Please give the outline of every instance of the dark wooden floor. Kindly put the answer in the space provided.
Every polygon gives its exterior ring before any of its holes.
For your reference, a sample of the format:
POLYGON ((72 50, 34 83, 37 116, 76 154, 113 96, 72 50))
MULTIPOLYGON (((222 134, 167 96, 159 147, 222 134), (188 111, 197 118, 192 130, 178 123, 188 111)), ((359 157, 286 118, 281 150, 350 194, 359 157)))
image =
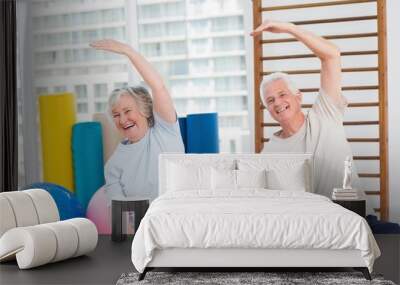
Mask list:
POLYGON ((0 285, 19 284, 115 284, 122 273, 135 271, 130 258, 132 237, 124 242, 112 242, 110 236, 99 236, 99 241, 96 249, 86 256, 83 256, 26 270, 19 270, 16 261, 0 264, 0 285))
MULTIPOLYGON (((0 285, 35 284, 115 284, 122 273, 135 271, 131 261, 131 247, 132 237, 123 242, 112 242, 110 236, 100 236, 96 250, 86 256, 83 256, 27 270, 19 270, 16 262, 0 263, 0 285)), ((382 256, 376 260, 374 268, 374 273, 379 273, 384 275, 385 279, 391 280, 397 283, 400 281, 400 268, 399 264, 400 252, 400 235, 376 235, 375 237, 382 252, 382 256)), ((312 271, 311 268, 305 271, 312 271)), ((335 271, 338 269, 331 269, 335 271)))

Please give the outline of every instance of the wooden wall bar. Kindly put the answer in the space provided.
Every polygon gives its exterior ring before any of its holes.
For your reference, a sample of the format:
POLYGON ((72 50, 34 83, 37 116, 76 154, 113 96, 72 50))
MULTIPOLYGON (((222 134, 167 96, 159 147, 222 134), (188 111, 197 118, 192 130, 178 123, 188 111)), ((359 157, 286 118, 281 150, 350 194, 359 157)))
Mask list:
MULTIPOLYGON (((386 42, 386 5, 385 0, 339 0, 311 3, 304 1, 299 4, 276 6, 262 6, 269 4, 267 0, 253 0, 253 28, 259 26, 263 20, 263 15, 275 12, 298 9, 302 12, 314 8, 332 9, 332 13, 329 13, 329 18, 323 18, 316 13, 316 19, 297 19, 290 21, 298 25, 322 25, 327 24, 334 25, 358 23, 368 21, 376 21, 376 31, 367 30, 363 31, 358 30, 353 33, 339 33, 322 35, 325 39, 336 40, 376 39, 378 47, 366 46, 356 50, 342 50, 341 57, 375 56, 377 63, 364 66, 347 66, 342 68, 343 74, 351 74, 355 76, 373 72, 377 74, 377 82, 365 82, 365 85, 349 84, 342 87, 343 92, 376 92, 377 96, 376 100, 349 102, 347 113, 353 110, 363 110, 363 108, 376 108, 379 117, 356 120, 345 120, 343 124, 347 127, 352 126, 374 126, 379 129, 379 134, 373 137, 363 137, 356 135, 349 135, 348 139, 349 143, 373 144, 379 145, 379 153, 355 155, 354 160, 367 163, 376 161, 379 165, 379 171, 364 171, 359 174, 360 178, 379 179, 379 189, 365 191, 367 195, 379 198, 379 208, 374 209, 380 216, 381 220, 387 220, 389 203, 388 190, 387 125, 387 75, 386 42), (335 17, 337 9, 346 9, 345 5, 374 5, 369 3, 376 3, 376 9, 375 14, 335 17)), ((266 70, 273 62, 283 61, 300 60, 309 58, 315 60, 313 53, 269 54, 263 55, 263 48, 271 44, 289 43, 296 43, 298 39, 286 37, 264 39, 261 35, 254 38, 254 83, 255 90, 254 94, 255 126, 255 152, 261 152, 264 146, 268 147, 269 137, 263 133, 271 127, 279 127, 277 123, 265 120, 264 112, 266 111, 260 100, 259 86, 264 76, 273 72, 271 68, 266 70)), ((320 68, 308 68, 299 64, 295 69, 279 70, 295 76, 311 75, 320 73, 320 68)), ((300 88, 301 92, 308 94, 317 93, 319 89, 313 85, 300 88)), ((302 108, 307 109, 313 106, 309 103, 303 103, 302 108)))
MULTIPOLYGON (((254 96, 254 105, 255 127, 255 152, 260 153, 263 147, 263 143, 261 139, 264 135, 263 129, 261 125, 264 121, 264 116, 262 111, 260 111, 260 107, 262 104, 260 97, 260 92, 259 87, 262 80, 262 61, 260 60, 262 57, 262 45, 260 41, 261 36, 254 37, 254 96)), ((262 0, 253 0, 253 29, 257 28, 262 22, 262 0)))
POLYGON ((380 215, 383 220, 387 220, 389 215, 389 207, 388 176, 389 178, 388 169, 387 140, 388 140, 387 115, 387 55, 386 22, 386 0, 377 0, 378 20, 378 56, 379 74, 378 72, 379 80, 379 119, 380 123, 379 127, 380 149, 380 210, 379 208, 380 215))

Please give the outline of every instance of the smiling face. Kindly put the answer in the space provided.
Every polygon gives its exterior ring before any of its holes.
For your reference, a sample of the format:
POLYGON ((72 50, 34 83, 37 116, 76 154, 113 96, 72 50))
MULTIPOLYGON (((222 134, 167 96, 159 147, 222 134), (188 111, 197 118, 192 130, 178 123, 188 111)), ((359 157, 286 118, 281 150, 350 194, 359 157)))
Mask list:
POLYGON ((111 111, 114 123, 116 127, 121 134, 131 142, 136 142, 143 138, 149 128, 147 118, 141 113, 135 100, 129 95, 125 94, 120 96, 120 97, 112 107, 111 111))
POLYGON ((271 115, 277 122, 282 123, 290 121, 296 118, 296 116, 301 110, 301 104, 302 96, 300 92, 293 94, 288 87, 285 81, 281 79, 273 81, 267 85, 264 91, 265 100, 264 101, 268 110, 271 115))

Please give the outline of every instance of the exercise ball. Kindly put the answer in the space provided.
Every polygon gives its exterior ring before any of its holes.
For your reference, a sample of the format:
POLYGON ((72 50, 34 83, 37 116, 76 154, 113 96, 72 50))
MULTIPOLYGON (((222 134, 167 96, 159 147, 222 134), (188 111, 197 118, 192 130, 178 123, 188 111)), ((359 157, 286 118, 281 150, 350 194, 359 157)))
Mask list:
POLYGON ((104 187, 102 187, 94 193, 88 205, 86 213, 86 217, 92 221, 96 226, 99 234, 111 234, 111 208, 108 204, 108 198, 105 192, 104 187))
POLYGON ((34 183, 23 187, 23 191, 24 190, 35 188, 45 189, 52 197, 55 201, 60 215, 60 220, 65 220, 78 217, 85 217, 85 213, 83 207, 72 192, 61 186, 56 184, 44 182, 34 183))

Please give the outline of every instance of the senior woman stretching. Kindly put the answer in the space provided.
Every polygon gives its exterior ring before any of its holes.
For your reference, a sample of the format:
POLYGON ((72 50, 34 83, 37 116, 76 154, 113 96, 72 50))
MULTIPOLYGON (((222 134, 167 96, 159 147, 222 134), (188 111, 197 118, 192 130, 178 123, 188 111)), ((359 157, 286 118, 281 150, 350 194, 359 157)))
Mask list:
POLYGON ((152 200, 157 197, 158 187, 158 157, 160 153, 166 152, 185 153, 176 113, 172 99, 159 74, 149 63, 145 58, 128 45, 114 40, 101 40, 90 44, 92 48, 121 54, 127 56, 141 76, 151 89, 152 95, 143 87, 130 87, 114 90, 111 94, 109 100, 109 109, 116 127, 121 133, 125 139, 119 144, 105 166, 106 192, 110 200, 115 197, 140 196, 147 196, 152 200))

